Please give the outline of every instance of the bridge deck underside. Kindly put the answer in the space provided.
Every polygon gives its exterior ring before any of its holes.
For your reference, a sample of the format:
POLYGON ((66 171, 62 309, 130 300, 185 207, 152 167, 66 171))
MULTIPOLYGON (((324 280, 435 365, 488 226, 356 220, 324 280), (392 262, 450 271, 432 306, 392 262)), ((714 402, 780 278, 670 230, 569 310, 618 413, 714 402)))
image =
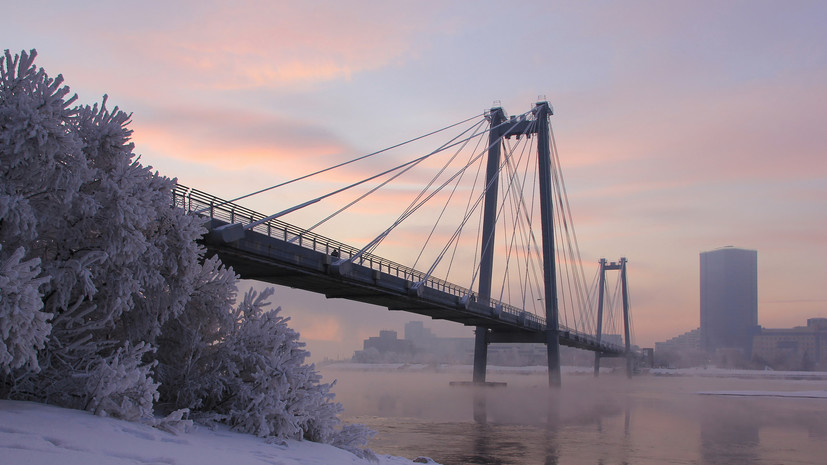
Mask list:
MULTIPOLYGON (((463 300, 461 296, 423 286, 415 290, 413 282, 386 272, 351 263, 336 266, 339 258, 257 232, 245 231, 243 239, 227 243, 221 241, 213 228, 226 224, 213 218, 210 230, 203 240, 209 255, 218 254, 224 264, 232 267, 236 274, 243 278, 296 288, 322 294, 329 298, 339 298, 362 302, 394 310, 405 311, 472 326, 482 326, 492 330, 491 342, 545 342, 545 325, 492 307, 486 303, 463 300)), ((623 352, 616 348, 597 344, 594 339, 564 331, 559 331, 560 344, 599 352, 604 356, 620 356, 623 352)))

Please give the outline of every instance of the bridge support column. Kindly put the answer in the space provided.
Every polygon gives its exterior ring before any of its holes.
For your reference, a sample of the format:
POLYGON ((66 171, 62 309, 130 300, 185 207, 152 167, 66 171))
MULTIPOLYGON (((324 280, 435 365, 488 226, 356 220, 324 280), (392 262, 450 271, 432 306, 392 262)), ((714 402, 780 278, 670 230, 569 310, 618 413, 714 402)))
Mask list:
POLYGON ((473 370, 473 384, 486 384, 487 353, 488 339, 488 329, 484 327, 478 326, 475 331, 475 344, 473 370))
POLYGON ((546 330, 546 338, 548 365, 548 371, 549 387, 560 387, 562 383, 561 374, 561 369, 559 343, 559 335, 558 330, 546 330))
POLYGON ((621 275, 621 284, 624 327, 624 332, 627 372, 627 377, 631 379, 633 372, 633 355, 631 350, 630 331, 629 303, 627 286, 626 265, 627 261, 625 257, 621 257, 620 261, 621 275))
MULTIPOLYGON (((596 337, 598 345, 600 345, 602 336, 603 310, 605 295, 605 282, 606 260, 605 258, 601 258, 599 262, 600 264, 599 276, 598 307, 597 318, 596 337)), ((599 376, 600 362, 600 350, 595 350, 594 375, 595 377, 599 376)))
POLYGON ((536 103, 534 111, 537 125, 538 169, 540 200, 542 243, 543 270, 546 322, 546 342, 547 346, 549 387, 561 387, 561 376, 559 350, 559 331, 556 270, 554 244, 553 208, 552 177, 551 179, 552 166, 550 148, 549 124, 548 119, 552 112, 548 102, 543 101, 536 103))
MULTIPOLYGON (((478 292, 480 302, 488 304, 491 296, 491 287, 496 226, 496 217, 502 138, 502 130, 499 126, 505 121, 505 115, 503 109, 498 106, 490 109, 487 116, 490 125, 488 154, 486 170, 486 186, 483 210, 483 224, 478 292)), ((488 331, 485 327, 476 327, 475 344, 473 382, 477 384, 484 384, 486 376, 488 331)))

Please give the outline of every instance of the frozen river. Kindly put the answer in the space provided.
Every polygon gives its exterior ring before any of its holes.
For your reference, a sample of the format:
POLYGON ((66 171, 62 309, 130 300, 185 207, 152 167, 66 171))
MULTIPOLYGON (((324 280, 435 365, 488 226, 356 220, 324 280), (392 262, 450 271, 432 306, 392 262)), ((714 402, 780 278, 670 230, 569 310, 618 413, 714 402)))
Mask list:
POLYGON ((562 391, 548 391, 545 373, 517 373, 489 372, 488 381, 507 382, 507 387, 494 387, 475 392, 470 386, 450 386, 449 382, 470 380, 470 371, 401 370, 359 371, 333 366, 320 369, 327 380, 337 379, 336 399, 345 406, 345 421, 365 424, 378 432, 369 446, 376 452, 410 457, 428 456, 445 465, 468 464, 806 464, 827 463, 827 398, 817 398, 827 389, 827 381, 691 377, 640 376, 630 380, 618 375, 603 375, 596 380, 590 375, 564 374, 562 391), (760 395, 700 395, 709 391, 760 395), (812 397, 778 397, 775 392, 812 397))

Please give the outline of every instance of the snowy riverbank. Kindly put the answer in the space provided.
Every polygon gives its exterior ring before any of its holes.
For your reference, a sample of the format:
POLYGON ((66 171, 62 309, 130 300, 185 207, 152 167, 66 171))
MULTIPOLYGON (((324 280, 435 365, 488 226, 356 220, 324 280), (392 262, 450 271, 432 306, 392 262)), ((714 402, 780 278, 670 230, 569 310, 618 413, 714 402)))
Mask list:
MULTIPOLYGON (((342 464, 371 465, 377 464, 358 457, 349 452, 332 446, 305 441, 280 441, 273 443, 251 435, 233 432, 226 428, 213 430, 200 426, 188 433, 174 435, 143 424, 96 416, 88 412, 26 402, 0 400, 0 462, 4 465, 86 465, 90 464, 121 465, 141 463, 179 465, 273 464, 290 465, 338 465, 342 464)), ((390 456, 378 456, 380 465, 414 465, 412 460, 390 456)), ((422 460, 418 463, 432 463, 422 460)))

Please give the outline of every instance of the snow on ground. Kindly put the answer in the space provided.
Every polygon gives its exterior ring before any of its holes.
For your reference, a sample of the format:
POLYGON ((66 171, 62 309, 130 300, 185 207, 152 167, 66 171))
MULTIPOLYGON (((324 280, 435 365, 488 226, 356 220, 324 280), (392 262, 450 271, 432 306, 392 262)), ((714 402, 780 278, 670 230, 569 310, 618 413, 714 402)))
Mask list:
MULTIPOLYGON (((0 400, 0 464, 5 465, 86 465, 93 464, 116 465, 124 464, 211 465, 235 464, 240 465, 306 465, 375 464, 336 447, 305 441, 289 441, 270 443, 263 439, 250 435, 233 432, 226 428, 211 430, 205 427, 198 427, 193 431, 179 435, 171 434, 143 424, 96 416, 86 411, 74 410, 28 402, 0 400)), ((408 459, 390 456, 379 456, 379 465, 407 465, 415 463, 408 459)))
POLYGON ((743 396, 774 397, 807 398, 822 398, 827 399, 827 390, 825 391, 752 391, 706 391, 698 392, 698 394, 705 395, 743 396))

